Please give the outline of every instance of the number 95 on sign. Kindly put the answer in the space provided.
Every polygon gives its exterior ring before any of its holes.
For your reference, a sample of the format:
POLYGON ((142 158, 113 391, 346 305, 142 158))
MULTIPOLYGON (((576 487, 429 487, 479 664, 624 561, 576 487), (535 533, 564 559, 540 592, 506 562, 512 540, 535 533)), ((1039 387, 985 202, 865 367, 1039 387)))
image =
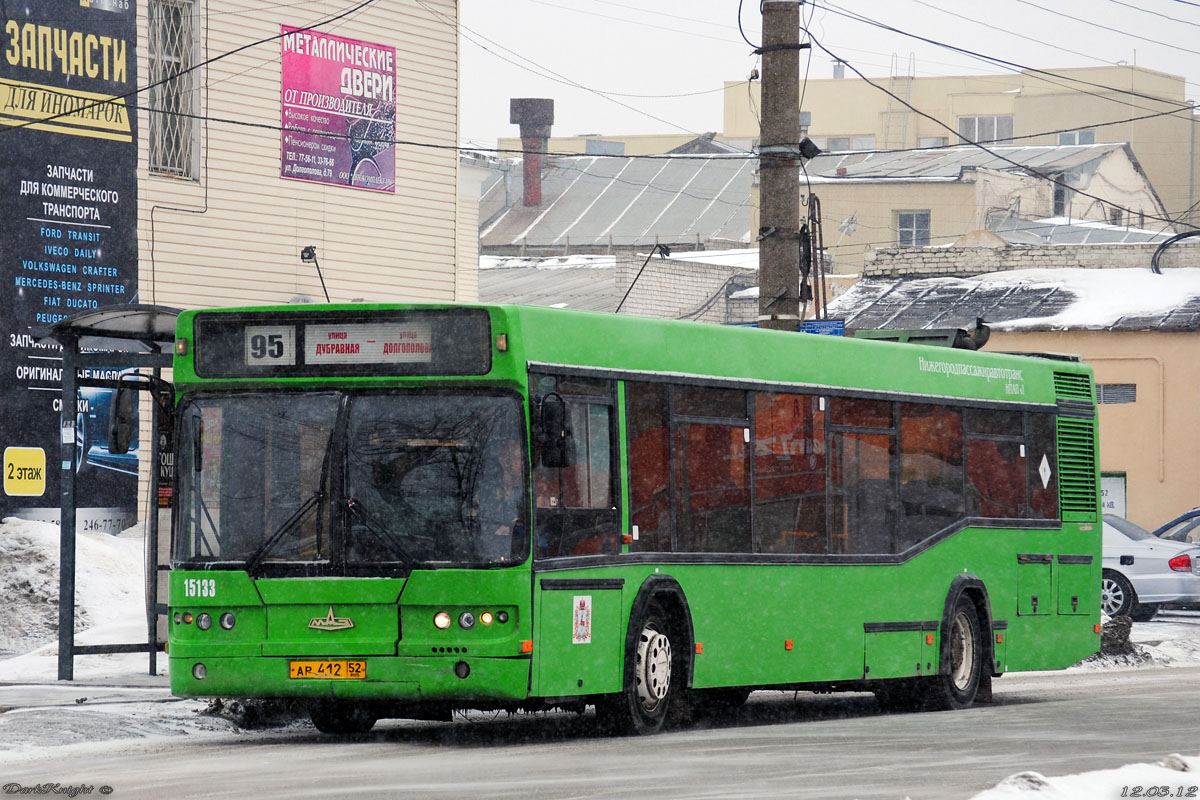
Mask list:
POLYGON ((246 366, 268 365, 295 366, 295 331, 293 326, 247 326, 245 330, 245 346, 244 357, 246 366))

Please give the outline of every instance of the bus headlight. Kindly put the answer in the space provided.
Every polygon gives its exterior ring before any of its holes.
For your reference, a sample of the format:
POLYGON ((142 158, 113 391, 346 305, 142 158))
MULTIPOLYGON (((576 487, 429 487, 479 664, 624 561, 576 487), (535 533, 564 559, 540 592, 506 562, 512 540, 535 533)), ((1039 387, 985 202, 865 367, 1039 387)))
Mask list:
POLYGON ((207 672, 206 666, 202 662, 198 662, 193 665, 191 672, 193 677, 197 680, 202 680, 206 678, 207 672))
POLYGON ((221 628, 225 630, 232 630, 236 624, 236 618, 231 612, 224 612, 219 618, 218 622, 221 628))
POLYGON ((196 625, 199 630, 206 631, 212 627, 212 617, 207 613, 200 613, 196 619, 196 625))
POLYGON ((464 611, 459 618, 459 624, 464 630, 468 630, 474 627, 476 622, 475 616, 470 611, 464 611))
POLYGON ((494 617, 491 611, 485 611, 480 614, 479 620, 482 624, 487 625, 492 625, 494 617))
POLYGON ((445 612, 438 612, 434 618, 434 624, 437 629, 441 630, 445 630, 449 628, 451 624, 451 618, 449 614, 445 612))

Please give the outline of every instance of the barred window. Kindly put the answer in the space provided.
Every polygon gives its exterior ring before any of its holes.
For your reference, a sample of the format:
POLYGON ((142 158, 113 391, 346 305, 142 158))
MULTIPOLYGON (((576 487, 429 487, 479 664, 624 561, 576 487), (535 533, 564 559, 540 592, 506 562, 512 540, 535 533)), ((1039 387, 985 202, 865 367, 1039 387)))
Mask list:
POLYGON ((191 69, 198 63, 199 45, 198 7, 195 0, 150 0, 148 7, 149 118, 148 123, 149 169, 151 173, 195 180, 199 177, 200 112, 198 71, 191 69))

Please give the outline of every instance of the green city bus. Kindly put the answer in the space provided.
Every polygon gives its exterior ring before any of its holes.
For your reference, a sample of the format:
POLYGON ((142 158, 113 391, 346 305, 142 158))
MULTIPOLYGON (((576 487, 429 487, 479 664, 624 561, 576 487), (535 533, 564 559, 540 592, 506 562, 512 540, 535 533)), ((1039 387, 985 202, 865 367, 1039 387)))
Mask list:
POLYGON ((615 731, 651 733, 703 711, 737 706, 755 689, 874 692, 885 708, 962 708, 990 696, 992 679, 1006 672, 1065 668, 1097 651, 1100 639, 1100 528, 1095 407, 1091 369, 1071 358, 983 353, 960 349, 517 306, 333 304, 189 311, 179 316, 174 367, 175 476, 169 638, 171 687, 176 696, 298 699, 324 733, 362 732, 382 718, 448 719, 456 709, 594 709, 601 724, 615 731))

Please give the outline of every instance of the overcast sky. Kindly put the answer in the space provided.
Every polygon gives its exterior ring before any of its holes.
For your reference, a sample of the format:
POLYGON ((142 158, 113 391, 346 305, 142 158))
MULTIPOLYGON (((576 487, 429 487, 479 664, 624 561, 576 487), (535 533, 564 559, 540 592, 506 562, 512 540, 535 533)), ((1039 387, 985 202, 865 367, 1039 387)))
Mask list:
MULTIPOLYGON (((739 0, 460 0, 461 54, 461 131, 463 140, 491 147, 499 136, 515 136, 518 128, 507 121, 510 97, 549 97, 555 99, 555 135, 701 132, 722 130, 722 82, 744 79, 758 62, 738 28, 739 0)), ((1200 100, 1200 0, 996 0, 971 5, 952 0, 825 0, 801 6, 805 24, 819 43, 870 77, 888 76, 894 57, 905 74, 913 54, 916 76, 997 73, 1005 68, 846 17, 849 12, 918 36, 1038 69, 1130 63, 1188 78, 1187 98, 1200 100)), ((832 78, 831 56, 814 47, 810 61, 802 53, 801 70, 814 78, 832 78)), ((743 0, 741 14, 746 39, 760 43, 761 19, 757 0, 743 0)))

